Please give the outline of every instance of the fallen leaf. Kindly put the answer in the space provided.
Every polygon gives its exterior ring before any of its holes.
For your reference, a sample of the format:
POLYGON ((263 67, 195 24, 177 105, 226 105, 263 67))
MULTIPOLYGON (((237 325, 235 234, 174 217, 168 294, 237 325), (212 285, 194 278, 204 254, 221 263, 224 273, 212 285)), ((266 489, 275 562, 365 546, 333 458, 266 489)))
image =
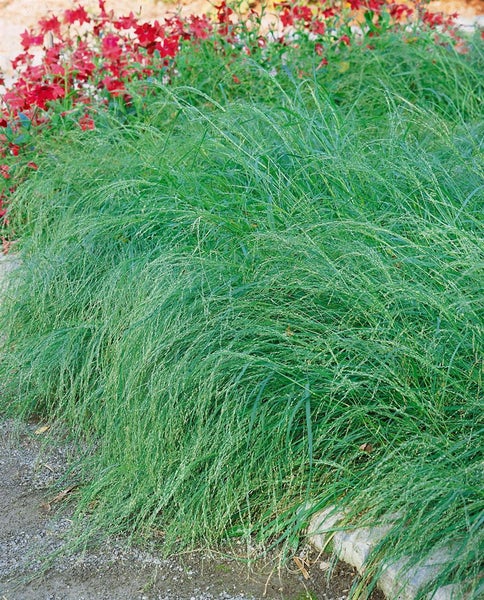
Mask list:
POLYGON ((371 453, 372 452, 374 448, 372 444, 370 443, 364 443, 358 447, 363 452, 367 453, 371 453))
POLYGON ((293 559, 297 567, 301 572, 303 576, 306 580, 310 578, 310 577, 309 573, 305 566, 309 566, 307 562, 305 560, 295 556, 293 559))
POLYGON ((50 425, 45 425, 36 429, 34 433, 36 434, 34 435, 40 435, 44 433, 50 429, 50 425))
POLYGON ((79 486, 76 485, 72 485, 58 493, 55 497, 50 500, 47 504, 51 505, 52 504, 60 502, 69 494, 75 489, 79 486))

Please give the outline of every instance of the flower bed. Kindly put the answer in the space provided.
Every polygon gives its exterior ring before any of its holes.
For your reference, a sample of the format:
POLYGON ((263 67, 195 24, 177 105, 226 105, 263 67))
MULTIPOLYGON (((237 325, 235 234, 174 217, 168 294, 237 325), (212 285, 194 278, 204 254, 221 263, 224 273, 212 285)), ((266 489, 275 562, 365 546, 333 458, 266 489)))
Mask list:
MULTIPOLYGON (((420 2, 395 3, 382 0, 355 0, 308 4, 282 2, 275 4, 276 12, 266 19, 266 10, 238 14, 223 0, 213 14, 168 17, 164 21, 144 22, 133 14, 118 16, 106 9, 106 0, 100 0, 98 13, 90 13, 81 5, 64 11, 63 15, 49 15, 40 20, 37 28, 23 31, 22 38, 23 52, 12 61, 15 72, 14 82, 1 96, 0 129, 0 156, 4 161, 0 166, 0 217, 3 223, 3 249, 16 234, 9 230, 6 214, 10 195, 15 191, 15 179, 21 180, 30 169, 35 169, 36 137, 41 133, 76 126, 86 131, 95 127, 97 111, 107 108, 128 113, 135 109, 128 87, 136 81, 174 83, 180 75, 178 58, 186 46, 211 45, 224 61, 235 85, 242 85, 240 74, 231 67, 235 58, 246 57, 277 75, 289 61, 301 65, 296 76, 303 78, 310 69, 325 69, 330 59, 345 68, 344 47, 356 44, 372 51, 376 37, 388 31, 400 31, 411 42, 415 34, 427 36, 429 43, 449 45, 459 52, 466 52, 466 44, 453 25, 455 16, 429 12, 420 2), (40 51, 40 60, 35 60, 35 53, 40 51), (308 65, 307 57, 314 56, 308 65)), ((238 90, 231 91, 236 98, 238 90)))

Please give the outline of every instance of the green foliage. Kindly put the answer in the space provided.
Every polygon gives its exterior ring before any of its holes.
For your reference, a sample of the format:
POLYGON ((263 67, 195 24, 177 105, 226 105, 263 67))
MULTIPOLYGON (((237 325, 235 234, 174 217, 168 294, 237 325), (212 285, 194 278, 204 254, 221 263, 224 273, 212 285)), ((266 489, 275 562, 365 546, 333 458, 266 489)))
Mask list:
MULTIPOLYGON (((484 302, 482 292, 484 264, 481 109, 478 103, 480 49, 465 57, 440 47, 430 52, 389 37, 373 54, 348 51, 349 71, 342 73, 335 65, 302 80, 286 74, 276 77, 246 62, 251 94, 236 95, 232 83, 200 76, 169 90, 157 87, 151 103, 122 121, 106 113, 93 131, 45 140, 38 171, 19 187, 10 214, 23 262, 2 305, 1 328, 6 337, 0 369, 3 411, 24 415, 37 414, 65 422, 73 434, 93 447, 85 461, 77 514, 91 513, 80 540, 120 531, 147 535, 154 527, 165 532, 168 545, 213 544, 239 531, 265 542, 289 540, 305 525, 300 509, 309 500, 312 512, 333 502, 349 509, 347 522, 372 523, 383 515, 396 514, 395 528, 382 543, 377 555, 391 561, 407 554, 420 558, 449 543, 458 550, 433 586, 461 580, 469 581, 476 597, 482 541, 482 459, 479 452, 482 430, 484 302)), ((201 60, 187 51, 186 62, 201 60)))

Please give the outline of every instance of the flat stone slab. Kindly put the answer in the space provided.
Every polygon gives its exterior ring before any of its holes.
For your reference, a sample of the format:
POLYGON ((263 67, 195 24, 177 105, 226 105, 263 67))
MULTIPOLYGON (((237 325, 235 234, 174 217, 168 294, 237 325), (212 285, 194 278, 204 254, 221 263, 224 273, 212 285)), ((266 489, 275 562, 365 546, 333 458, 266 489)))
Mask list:
MULTIPOLYGON (((360 573, 364 572, 370 554, 382 540, 392 529, 392 515, 388 516, 384 524, 370 528, 356 528, 352 530, 335 531, 344 516, 343 512, 336 511, 334 507, 330 507, 312 516, 307 532, 308 540, 318 551, 324 551, 330 542, 333 544, 334 552, 339 559, 355 567, 360 573)), ((378 586, 390 600, 413 600, 422 588, 436 578, 443 567, 450 562, 455 554, 450 547, 435 552, 424 562, 414 567, 409 568, 410 558, 404 558, 391 564, 382 566, 382 573, 378 581, 378 586)), ((467 596, 459 583, 438 588, 432 596, 432 600, 466 600, 467 596)))

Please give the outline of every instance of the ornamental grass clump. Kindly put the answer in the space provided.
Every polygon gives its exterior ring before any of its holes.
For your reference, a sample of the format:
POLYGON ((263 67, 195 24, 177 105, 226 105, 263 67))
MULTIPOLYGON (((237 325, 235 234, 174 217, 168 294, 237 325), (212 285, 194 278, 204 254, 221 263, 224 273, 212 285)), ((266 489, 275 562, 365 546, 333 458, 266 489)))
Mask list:
MULTIPOLYGON (((75 471, 77 519, 73 547, 121 532, 138 538, 162 532, 166 551, 203 544, 212 546, 237 537, 260 549, 278 543, 293 552, 311 514, 332 504, 345 511, 345 526, 371 525, 392 518, 393 527, 372 555, 362 579, 371 587, 378 580, 381 565, 411 556, 410 566, 444 548, 448 557, 421 597, 443 585, 459 582, 477 599, 482 555, 482 428, 484 309, 482 290, 484 267, 481 79, 482 43, 468 40, 469 53, 385 32, 370 53, 362 46, 339 47, 333 62, 301 78, 289 65, 276 76, 257 61, 235 60, 248 87, 237 96, 234 80, 221 77, 213 89, 208 77, 183 68, 176 83, 153 82, 147 103, 144 80, 129 89, 133 105, 141 107, 128 116, 116 110, 97 111, 95 129, 70 128, 37 139, 38 169, 18 184, 7 215, 23 262, 10 281, 0 316, 5 339, 0 367, 2 412, 60 422, 84 450, 75 471)), ((187 47, 178 64, 197 65, 200 50, 187 47)), ((203 52, 218 74, 218 53, 208 45, 203 52)))

